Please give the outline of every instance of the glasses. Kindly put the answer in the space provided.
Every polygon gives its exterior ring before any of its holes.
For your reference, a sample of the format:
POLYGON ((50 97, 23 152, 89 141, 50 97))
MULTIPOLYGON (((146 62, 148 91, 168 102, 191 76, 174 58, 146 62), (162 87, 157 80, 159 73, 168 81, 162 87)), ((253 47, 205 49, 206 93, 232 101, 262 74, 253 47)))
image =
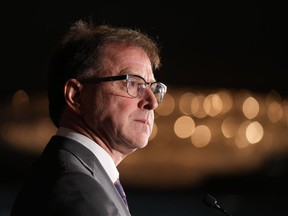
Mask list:
POLYGON ((126 75, 114 76, 108 77, 89 79, 78 80, 82 83, 97 83, 115 81, 125 80, 125 84, 127 93, 131 96, 135 98, 141 96, 147 86, 150 88, 157 100, 158 104, 160 104, 163 100, 165 93, 166 95, 167 89, 166 85, 160 82, 146 82, 146 80, 142 77, 138 75, 128 74, 126 75))

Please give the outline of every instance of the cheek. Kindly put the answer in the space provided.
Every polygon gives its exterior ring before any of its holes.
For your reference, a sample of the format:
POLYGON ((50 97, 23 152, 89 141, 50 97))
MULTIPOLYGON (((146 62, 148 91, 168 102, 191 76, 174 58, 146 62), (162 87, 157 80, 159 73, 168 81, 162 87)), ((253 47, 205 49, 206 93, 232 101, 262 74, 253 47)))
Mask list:
POLYGON ((123 130, 123 131, 127 130, 131 131, 133 126, 133 124, 131 124, 133 121, 133 117, 134 119, 136 114, 137 116, 137 104, 134 104, 137 102, 133 102, 136 100, 129 100, 131 99, 126 100, 122 98, 122 100, 119 100, 118 103, 116 102, 113 103, 113 110, 110 110, 113 120, 114 125, 119 129, 117 130, 123 130))
POLYGON ((119 119, 119 118, 121 119, 122 118, 123 120, 127 119, 132 111, 133 108, 132 107, 130 103, 127 103, 122 101, 117 103, 117 101, 112 101, 112 106, 111 104, 112 109, 111 112, 113 115, 114 116, 119 119))
POLYGON ((97 110, 95 114, 97 114, 101 115, 100 119, 107 118, 114 119, 114 124, 124 124, 127 119, 128 119, 130 114, 135 106, 134 104, 134 106, 130 103, 121 97, 117 96, 118 97, 110 97, 110 99, 103 101, 99 101, 99 107, 96 103, 95 105, 95 109, 97 110))

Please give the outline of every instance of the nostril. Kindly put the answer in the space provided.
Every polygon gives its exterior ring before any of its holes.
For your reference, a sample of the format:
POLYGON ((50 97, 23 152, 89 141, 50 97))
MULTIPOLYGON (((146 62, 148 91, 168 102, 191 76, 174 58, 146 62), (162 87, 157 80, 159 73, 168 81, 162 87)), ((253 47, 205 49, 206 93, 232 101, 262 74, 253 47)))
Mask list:
POLYGON ((150 110, 154 110, 158 107, 158 103, 157 102, 155 103, 148 103, 144 105, 144 109, 150 110))

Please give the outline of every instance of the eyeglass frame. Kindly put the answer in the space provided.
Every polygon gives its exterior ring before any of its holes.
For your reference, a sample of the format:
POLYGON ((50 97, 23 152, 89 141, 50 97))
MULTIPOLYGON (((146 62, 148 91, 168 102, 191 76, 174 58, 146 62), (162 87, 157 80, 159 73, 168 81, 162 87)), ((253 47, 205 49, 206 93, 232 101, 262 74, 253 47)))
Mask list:
MULTIPOLYGON (((94 84, 105 82, 115 81, 128 80, 130 76, 131 77, 134 77, 139 78, 144 81, 145 88, 143 88, 143 92, 148 85, 151 91, 152 90, 152 91, 154 95, 157 100, 158 104, 162 103, 165 93, 166 95, 167 90, 167 86, 164 84, 160 82, 148 82, 142 77, 138 75, 134 74, 124 74, 126 75, 111 76, 107 77, 91 78, 77 80, 80 82, 84 84, 85 83, 96 83, 94 84), (156 83, 159 85, 159 84, 163 87, 164 91, 157 92, 155 93, 151 88, 152 85, 156 83), (155 95, 158 93, 162 93, 161 97, 160 98, 155 95)), ((142 93, 141 91, 140 94, 137 88, 137 91, 138 95, 136 96, 130 94, 128 89, 127 82, 125 86, 126 87, 126 91, 131 97, 135 98, 139 97, 142 93)))

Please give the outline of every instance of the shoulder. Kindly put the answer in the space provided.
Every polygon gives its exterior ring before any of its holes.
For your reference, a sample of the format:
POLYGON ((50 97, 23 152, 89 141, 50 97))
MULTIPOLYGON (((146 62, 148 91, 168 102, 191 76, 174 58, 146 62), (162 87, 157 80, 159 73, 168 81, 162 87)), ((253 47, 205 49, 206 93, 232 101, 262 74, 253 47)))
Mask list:
POLYGON ((88 169, 89 172, 91 172, 90 168, 96 165, 94 164, 98 164, 98 160, 92 152, 87 148, 80 143, 71 139, 63 137, 58 136, 54 136, 47 145, 42 154, 39 161, 43 161, 43 163, 49 163, 49 166, 53 165, 59 167, 62 171, 66 170, 67 171, 77 170, 79 171, 88 169))

